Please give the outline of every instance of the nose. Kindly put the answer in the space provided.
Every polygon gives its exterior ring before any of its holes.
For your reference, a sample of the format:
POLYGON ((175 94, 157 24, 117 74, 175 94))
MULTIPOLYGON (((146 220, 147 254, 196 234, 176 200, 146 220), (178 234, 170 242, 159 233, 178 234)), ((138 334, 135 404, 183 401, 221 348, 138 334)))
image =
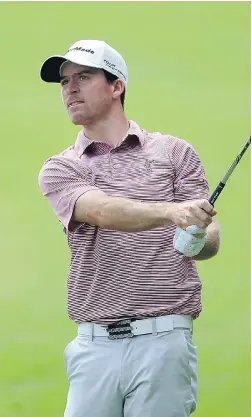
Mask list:
POLYGON ((79 92, 79 88, 78 84, 76 80, 72 78, 72 79, 70 78, 69 82, 67 84, 67 90, 69 94, 71 94, 78 93, 79 92))

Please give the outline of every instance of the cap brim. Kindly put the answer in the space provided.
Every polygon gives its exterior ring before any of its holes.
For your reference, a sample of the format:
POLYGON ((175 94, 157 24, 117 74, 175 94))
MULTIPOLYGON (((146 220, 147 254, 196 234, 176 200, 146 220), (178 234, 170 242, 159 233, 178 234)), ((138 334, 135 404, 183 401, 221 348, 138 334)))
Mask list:
POLYGON ((60 75, 59 71, 61 66, 67 59, 63 56, 51 56, 43 63, 40 72, 40 76, 43 81, 55 83, 59 83, 60 81, 60 75))
POLYGON ((79 65, 83 65, 96 68, 102 68, 100 67, 95 65, 91 62, 87 61, 80 62, 79 60, 74 59, 69 59, 68 57, 59 55, 49 57, 47 60, 46 59, 42 65, 40 72, 40 76, 43 81, 47 82, 56 83, 60 83, 61 78, 60 75, 60 68, 63 63, 67 61, 69 61, 75 63, 79 65))

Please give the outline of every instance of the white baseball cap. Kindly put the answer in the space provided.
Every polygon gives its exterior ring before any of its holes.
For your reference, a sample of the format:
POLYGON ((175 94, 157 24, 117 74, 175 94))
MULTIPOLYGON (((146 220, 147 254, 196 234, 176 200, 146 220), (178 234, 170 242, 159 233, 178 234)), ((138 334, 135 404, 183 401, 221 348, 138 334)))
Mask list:
POLYGON ((113 74, 123 81, 126 89, 128 82, 128 73, 126 64, 122 56, 114 49, 105 42, 98 40, 81 40, 74 43, 67 51, 65 55, 55 55, 47 58, 42 65, 40 72, 40 76, 43 81, 56 83, 60 83, 60 67, 64 62, 69 61, 81 65, 103 69, 112 74, 113 74))

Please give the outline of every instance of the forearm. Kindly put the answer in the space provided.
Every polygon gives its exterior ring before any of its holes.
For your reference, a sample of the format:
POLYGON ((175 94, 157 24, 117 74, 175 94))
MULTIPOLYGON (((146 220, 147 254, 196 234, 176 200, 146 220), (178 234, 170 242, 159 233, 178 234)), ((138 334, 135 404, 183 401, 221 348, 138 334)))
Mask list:
POLYGON ((170 212, 170 208, 171 204, 167 203, 148 203, 117 197, 109 197, 103 206, 101 212, 101 221, 102 227, 110 229, 131 232, 136 232, 143 231, 165 226, 172 223, 170 212))
POLYGON ((206 260, 211 258, 217 254, 219 250, 220 244, 220 228, 217 222, 215 221, 209 225, 207 229, 207 240, 205 245, 199 254, 192 258, 198 261, 201 260, 206 260))
POLYGON ((172 224, 172 209, 174 205, 173 203, 149 203, 118 197, 109 196, 100 191, 90 191, 79 198, 76 205, 73 220, 83 222, 103 228, 129 232, 136 232, 148 230, 172 224))
POLYGON ((174 224, 183 229, 190 225, 195 225, 201 228, 205 228, 213 220, 210 213, 213 209, 207 200, 192 200, 179 203, 160 202, 156 203, 149 203, 121 197, 109 196, 101 190, 90 190, 84 193, 77 199, 72 217, 74 221, 85 223, 103 228, 129 232, 138 232, 174 224))

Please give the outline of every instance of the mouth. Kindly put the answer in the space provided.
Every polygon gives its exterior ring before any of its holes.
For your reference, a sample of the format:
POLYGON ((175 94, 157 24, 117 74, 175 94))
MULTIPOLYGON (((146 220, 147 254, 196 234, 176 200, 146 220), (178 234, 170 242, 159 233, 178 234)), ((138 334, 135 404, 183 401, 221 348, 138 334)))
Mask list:
POLYGON ((84 103, 83 101, 73 101, 75 102, 71 102, 68 104, 68 108, 72 108, 84 103))

